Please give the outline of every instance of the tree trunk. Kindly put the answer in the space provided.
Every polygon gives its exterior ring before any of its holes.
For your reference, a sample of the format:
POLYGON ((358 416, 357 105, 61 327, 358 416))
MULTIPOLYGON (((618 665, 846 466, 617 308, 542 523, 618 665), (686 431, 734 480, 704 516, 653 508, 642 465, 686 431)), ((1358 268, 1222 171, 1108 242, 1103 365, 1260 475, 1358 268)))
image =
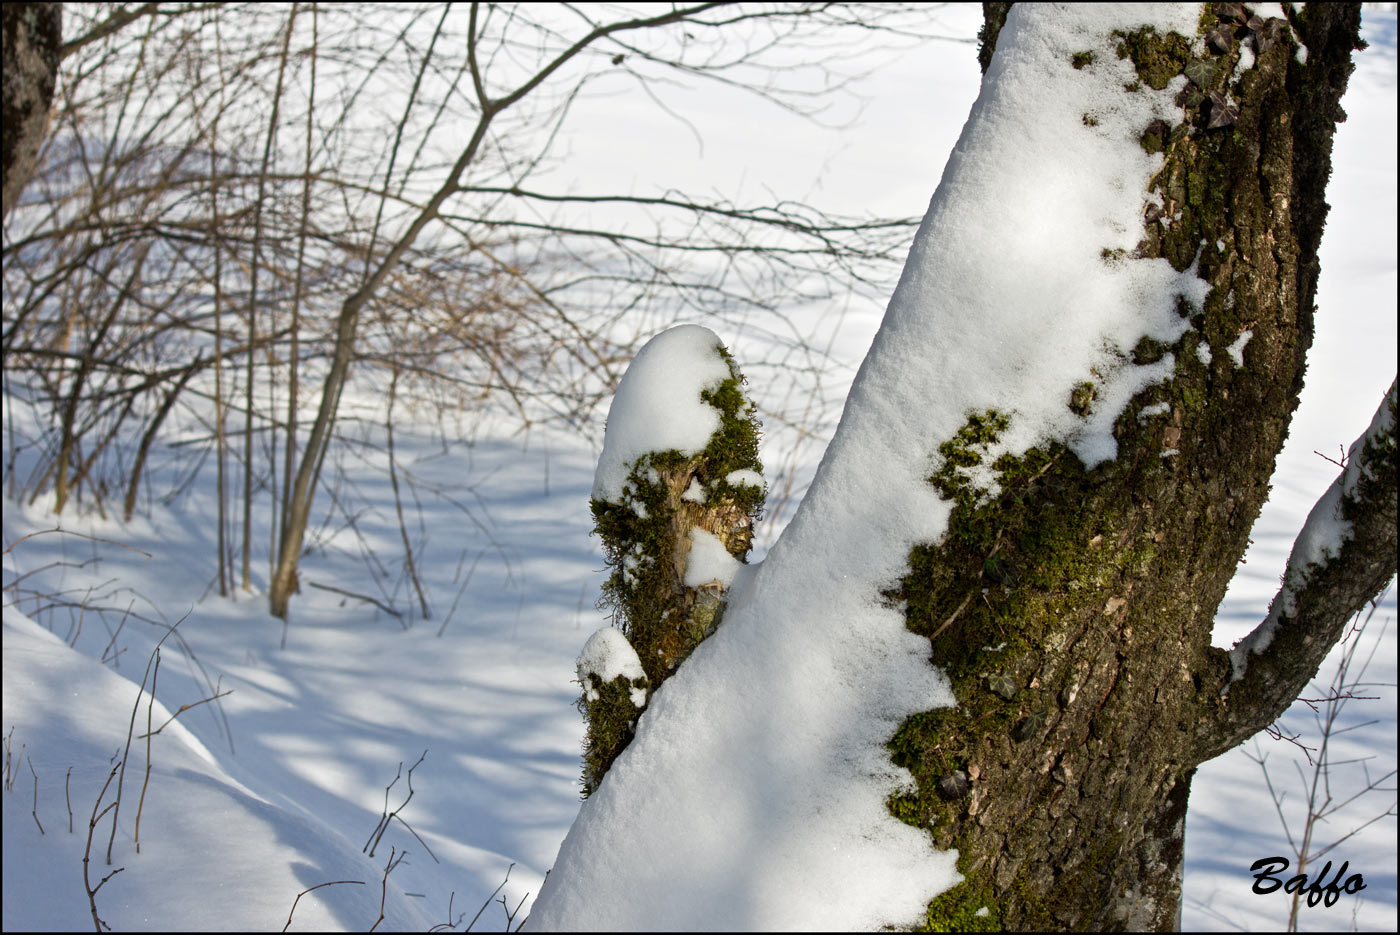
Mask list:
MULTIPOLYGON (((1178 99, 1188 114, 1184 125, 1135 127, 1146 150, 1166 154, 1152 185, 1163 204, 1148 206, 1138 256, 1166 258, 1178 271, 1196 265, 1212 291, 1175 347, 1144 339, 1133 353, 1138 364, 1175 356, 1173 378, 1136 398, 1114 427, 1120 457, 1090 470, 1058 443, 1002 463, 1002 495, 984 504, 932 480, 958 503, 943 543, 913 550, 907 577, 888 596, 906 602, 908 627, 931 638, 933 662, 949 675, 959 706, 909 718, 889 745, 896 762, 916 774, 917 792, 890 801, 898 818, 933 829, 936 846, 957 849, 964 882, 931 902, 927 923, 934 928, 1173 930, 1178 926, 1185 809, 1194 769, 1282 714, 1334 643, 1347 617, 1384 585, 1395 569, 1393 389, 1388 454, 1382 437, 1366 455, 1375 489, 1355 490, 1355 538, 1334 562, 1294 590, 1314 596, 1318 611, 1302 599, 1270 649, 1236 684, 1229 654, 1209 645, 1215 611, 1246 547, 1297 400, 1309 345, 1333 131, 1358 39, 1359 4, 1314 4, 1284 20, 1262 20, 1234 4, 1217 4, 1200 19, 1205 53, 1195 58, 1189 38, 1146 31, 1119 36, 1119 56, 1131 58, 1143 83, 1159 89, 1181 73, 1191 77, 1178 99)), ((987 4, 983 68, 993 61, 1005 5, 987 4)), ((982 430, 998 431, 995 412, 964 434, 969 448, 982 430)), ((1092 408, 1093 388, 1085 383, 1068 405, 1092 408)))
POLYGON ((47 130, 50 105, 54 93, 61 48, 61 3, 5 3, 0 18, 3 28, 3 111, 0 115, 3 132, 3 214, 7 216, 25 185, 34 174, 38 154, 47 130))

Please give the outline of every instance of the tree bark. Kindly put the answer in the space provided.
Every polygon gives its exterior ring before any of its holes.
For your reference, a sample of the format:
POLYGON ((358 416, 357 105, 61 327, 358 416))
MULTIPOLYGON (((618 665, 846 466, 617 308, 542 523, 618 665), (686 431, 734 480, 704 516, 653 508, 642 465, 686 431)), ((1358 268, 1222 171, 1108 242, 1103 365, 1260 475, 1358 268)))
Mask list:
MULTIPOLYGON (((1120 457, 1090 470, 1056 443, 1004 465, 1001 497, 989 504, 960 500, 944 542, 912 551, 908 575, 888 596, 906 603, 908 627, 931 638, 932 661, 949 675, 959 706, 916 715, 889 742, 896 763, 914 772, 918 791, 889 802, 898 818, 932 829, 937 847, 957 848, 964 881, 929 904, 930 928, 990 927, 1017 930, 1171 930, 1178 927, 1185 810, 1194 769, 1281 715, 1339 636, 1345 623, 1395 572, 1394 418, 1366 455, 1373 479, 1352 499, 1354 539, 1336 560, 1308 578, 1293 617, 1233 689, 1230 655, 1209 645, 1215 613, 1246 546, 1297 399, 1309 346, 1333 132, 1358 39, 1359 4, 1310 5, 1284 23, 1223 4, 1208 7, 1199 27, 1206 51, 1194 57, 1191 38, 1145 32, 1119 36, 1120 57, 1131 57, 1143 82, 1159 89, 1180 73, 1192 77, 1179 97, 1186 123, 1135 128, 1145 149, 1164 152, 1166 162, 1150 186, 1163 203, 1149 206, 1137 256, 1168 259, 1178 271, 1196 265, 1211 291, 1186 334, 1172 347, 1144 339, 1133 353, 1138 364, 1175 356, 1175 373, 1167 383, 1140 393, 1114 427, 1120 457), (1248 331, 1240 366, 1226 352, 1248 331)), ((985 71, 1008 13, 988 3, 985 71)), ((1070 406, 1093 405, 1090 389, 1070 406)))
POLYGON ((34 174, 38 154, 47 130, 49 111, 55 88, 61 47, 61 3, 6 3, 0 9, 0 23, 3 33, 3 110, 0 114, 0 122, 3 126, 3 212, 6 217, 23 188, 34 174))

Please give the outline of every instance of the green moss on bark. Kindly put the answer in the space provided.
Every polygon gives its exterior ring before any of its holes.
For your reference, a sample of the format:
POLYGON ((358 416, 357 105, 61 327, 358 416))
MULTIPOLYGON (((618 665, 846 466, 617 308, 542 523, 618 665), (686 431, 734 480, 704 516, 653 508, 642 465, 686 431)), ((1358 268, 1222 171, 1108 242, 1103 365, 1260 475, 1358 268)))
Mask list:
POLYGON ((1008 2, 983 2, 984 18, 983 26, 979 29, 978 39, 979 43, 978 60, 982 73, 986 72, 994 54, 1000 31, 1013 4, 1008 2))
POLYGON ((646 690, 650 683, 645 679, 630 680, 624 676, 618 676, 610 682, 602 683, 597 673, 586 673, 584 692, 576 704, 588 725, 583 752, 583 797, 591 795, 612 763, 631 740, 642 709, 633 704, 633 690, 646 690))
POLYGON ((1154 28, 1148 26, 1130 33, 1116 32, 1112 35, 1118 40, 1117 50, 1118 58, 1131 58, 1140 77, 1150 88, 1163 91, 1172 78, 1182 73, 1190 57, 1190 42, 1182 36, 1172 33, 1164 37, 1159 35, 1154 28))
POLYGON ((994 932, 1003 930, 993 887, 983 878, 964 866, 965 861, 959 859, 958 868, 964 876, 964 881, 929 902, 922 930, 932 932, 994 932))

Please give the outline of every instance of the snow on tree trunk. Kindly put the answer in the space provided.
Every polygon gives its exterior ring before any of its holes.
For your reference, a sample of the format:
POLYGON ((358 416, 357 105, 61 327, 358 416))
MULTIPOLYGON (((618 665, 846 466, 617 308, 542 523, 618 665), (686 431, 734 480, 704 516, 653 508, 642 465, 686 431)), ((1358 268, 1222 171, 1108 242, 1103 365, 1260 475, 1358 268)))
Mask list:
POLYGON ((534 907, 531 928, 843 928, 1172 929, 1178 920, 1183 820, 1194 767, 1282 712, 1339 634, 1346 616, 1394 572, 1395 428, 1383 419, 1353 501, 1352 537, 1300 584, 1292 618, 1236 684, 1229 654, 1209 646, 1214 613, 1246 545, 1298 395, 1311 326, 1332 134, 1360 25, 1356 5, 1243 8, 1239 5, 997 5, 984 33, 986 77, 826 456, 794 520, 757 571, 735 581, 724 623, 678 670, 638 722, 636 736, 581 812, 534 907))
MULTIPOLYGON (((1183 308, 1192 326, 1172 342, 1146 337, 1130 349, 1137 367, 1169 361, 1171 377, 1113 413, 1117 458, 1091 469, 1053 441, 999 465, 999 500, 973 502, 945 465, 997 446, 978 437, 953 446, 933 482, 960 501, 947 538, 912 554, 910 575, 890 595, 907 603, 911 627, 932 637, 934 660, 952 678, 960 708, 907 721, 890 748, 919 778, 919 791, 895 804, 903 818, 931 826, 939 846, 957 848, 966 881, 930 905, 929 924, 960 926, 988 904, 987 923, 1014 929, 1173 929, 1178 923, 1185 806, 1195 766, 1236 744, 1280 714, 1312 675, 1348 617, 1394 573, 1394 550, 1375 529, 1394 529, 1394 499, 1371 498, 1368 546, 1374 568, 1354 559, 1332 573, 1352 580, 1272 662, 1290 674, 1251 695, 1223 695, 1232 673, 1227 654, 1209 646, 1214 613, 1245 548, 1297 398, 1309 343, 1331 142, 1359 25, 1357 8, 1329 4, 1300 15, 1212 4, 1190 28, 1118 28, 1108 54, 1087 45, 1070 56, 1070 69, 1089 72, 1126 62, 1134 67, 1124 96, 1164 90, 1182 110, 1173 118, 1127 124, 1144 151, 1164 158, 1142 191, 1137 246, 1120 263, 1164 257, 1176 270, 1195 270, 1210 288, 1201 307, 1183 308), (947 775, 966 771, 970 791, 952 799, 939 795, 947 775)), ((1016 53, 1027 11, 1015 7, 996 43, 987 81, 1016 53)), ((1068 407, 1104 404, 1096 376, 1068 407)), ((1085 111, 1090 133, 1118 123, 1119 115, 1085 111)), ((1393 441, 1387 471, 1394 486, 1393 441)))

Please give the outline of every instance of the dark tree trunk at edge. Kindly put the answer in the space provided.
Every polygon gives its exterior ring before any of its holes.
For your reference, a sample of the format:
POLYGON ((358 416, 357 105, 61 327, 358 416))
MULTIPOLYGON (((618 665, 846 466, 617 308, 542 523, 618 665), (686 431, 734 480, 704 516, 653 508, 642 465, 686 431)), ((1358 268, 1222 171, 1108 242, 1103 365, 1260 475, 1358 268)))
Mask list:
POLYGON ((47 130, 49 110, 55 89, 61 46, 61 3, 5 3, 0 18, 3 22, 3 111, 0 115, 3 131, 3 212, 7 216, 25 185, 34 174, 37 156, 47 130))

